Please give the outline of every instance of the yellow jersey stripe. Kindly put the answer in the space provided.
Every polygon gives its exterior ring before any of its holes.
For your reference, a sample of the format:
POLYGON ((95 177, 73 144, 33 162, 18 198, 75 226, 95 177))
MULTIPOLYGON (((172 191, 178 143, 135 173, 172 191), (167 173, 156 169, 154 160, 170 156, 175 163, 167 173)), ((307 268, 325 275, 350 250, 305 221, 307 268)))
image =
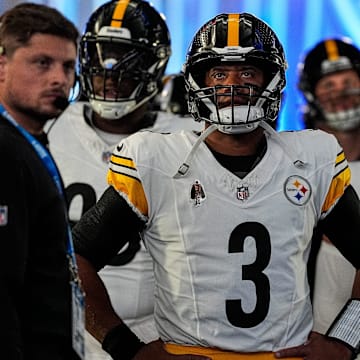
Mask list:
POLYGON ((239 20, 240 14, 229 14, 228 17, 228 32, 227 45, 230 46, 239 46, 239 29, 240 31, 239 24, 239 20))
POLYGON ((322 213, 327 212, 336 202, 343 194, 346 188, 350 183, 351 177, 351 173, 350 169, 347 164, 345 167, 341 169, 333 178, 328 192, 322 208, 322 213))
POLYGON ((336 166, 347 159, 345 157, 344 151, 341 151, 339 154, 338 153, 335 161, 335 164, 336 166))
POLYGON ((130 203, 144 216, 148 216, 148 206, 141 180, 139 179, 135 163, 131 158, 112 154, 110 161, 108 174, 107 175, 107 181, 109 185, 113 186, 115 190, 125 195, 130 203))
POLYGON ((125 195, 130 203, 144 216, 148 216, 148 206, 146 198, 143 187, 141 181, 137 178, 132 177, 125 173, 119 173, 115 172, 110 168, 107 175, 107 180, 109 185, 113 186, 115 190, 125 195))
POLYGON ((112 20, 110 24, 111 27, 121 27, 122 25, 122 21, 124 17, 124 15, 130 1, 131 0, 119 0, 114 11, 112 20))
POLYGON ((327 54, 329 60, 335 60, 339 58, 339 55, 338 48, 335 41, 333 40, 326 40, 324 46, 325 44, 325 47, 327 54))
MULTIPOLYGON (((272 360, 276 359, 274 353, 270 352, 246 353, 239 353, 226 351, 222 351, 218 349, 201 347, 193 346, 186 346, 175 344, 165 344, 165 348, 169 353, 181 355, 187 354, 200 355, 207 356, 214 360, 272 360)), ((283 360, 299 360, 299 358, 288 357, 283 360)))
POLYGON ((135 165, 132 159, 112 154, 111 158, 110 159, 110 163, 112 164, 130 168, 135 169, 135 165))

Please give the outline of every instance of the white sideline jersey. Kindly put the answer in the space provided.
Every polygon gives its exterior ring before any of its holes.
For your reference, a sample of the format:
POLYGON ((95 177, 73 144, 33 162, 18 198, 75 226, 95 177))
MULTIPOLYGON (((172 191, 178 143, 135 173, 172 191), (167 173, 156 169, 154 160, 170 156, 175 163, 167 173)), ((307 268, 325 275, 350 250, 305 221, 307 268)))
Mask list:
POLYGON ((205 144, 201 142, 190 163, 188 172, 183 176, 174 176, 198 137, 190 132, 166 135, 147 132, 135 134, 120 142, 112 156, 107 180, 129 203, 140 217, 148 222, 143 235, 149 252, 154 259, 155 273, 155 320, 161 337, 165 342, 217 348, 239 352, 275 351, 281 348, 303 344, 312 328, 312 315, 306 271, 307 261, 314 224, 329 213, 350 182, 350 172, 342 150, 334 137, 322 131, 305 131, 279 133, 285 144, 280 145, 274 135, 267 135, 267 151, 255 168, 242 180, 219 164, 205 144), (304 166, 295 166, 289 155, 286 146, 294 150, 304 166))
MULTIPOLYGON (((49 132, 50 149, 60 170, 66 190, 67 195, 71 200, 69 215, 71 221, 78 221, 85 210, 94 204, 107 187, 106 176, 110 156, 116 144, 128 135, 112 134, 113 141, 107 144, 95 129, 87 124, 84 118, 84 108, 87 107, 87 111, 91 111, 87 103, 77 102, 69 106, 53 125, 49 132), (87 206, 83 210, 83 205, 87 206)), ((114 266, 107 266, 103 269, 99 273, 107 288, 114 308, 122 318, 144 341, 148 341, 150 330, 145 334, 139 333, 136 329, 137 324, 142 323, 144 319, 152 319, 153 309, 153 270, 152 261, 143 245, 132 262, 120 267, 114 266)), ((156 121, 150 130, 168 132, 184 129, 200 130, 202 124, 197 123, 191 118, 185 118, 169 113, 159 112, 156 121)), ((150 335, 151 339, 159 337, 154 331, 150 335)))

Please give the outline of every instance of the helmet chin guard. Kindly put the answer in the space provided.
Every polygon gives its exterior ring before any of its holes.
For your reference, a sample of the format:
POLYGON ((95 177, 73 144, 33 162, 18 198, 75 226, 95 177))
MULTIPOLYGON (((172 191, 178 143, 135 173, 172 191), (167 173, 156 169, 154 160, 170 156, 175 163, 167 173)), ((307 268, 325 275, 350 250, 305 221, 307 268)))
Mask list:
POLYGON ((341 131, 348 131, 360 127, 360 106, 350 109, 337 112, 329 113, 331 112, 324 113, 325 120, 329 126, 336 130, 341 131))
POLYGON ((135 100, 123 102, 117 102, 105 101, 90 99, 89 102, 93 110, 103 118, 109 120, 115 120, 121 118, 127 114, 133 111, 137 105, 135 100))
MULTIPOLYGON (((145 97, 141 100, 137 102, 135 99, 136 95, 132 95, 128 98, 119 98, 115 100, 108 99, 107 101, 102 100, 98 100, 97 97, 90 99, 89 102, 95 112, 105 119, 110 120, 114 120, 119 119, 132 112, 138 108, 151 98, 155 96, 157 92, 157 89, 154 89, 153 93, 149 92, 149 96, 145 97)), ((135 89, 135 93, 139 87, 139 86, 135 89)))
POLYGON ((218 130, 221 132, 231 134, 238 134, 251 132, 257 128, 261 119, 264 119, 264 115, 262 107, 250 106, 237 106, 221 109, 216 113, 212 113, 210 116, 210 122, 218 124, 218 130), (252 121, 243 121, 245 122, 237 121, 235 123, 234 119, 252 119, 252 121), (214 118, 218 116, 218 119, 214 118))

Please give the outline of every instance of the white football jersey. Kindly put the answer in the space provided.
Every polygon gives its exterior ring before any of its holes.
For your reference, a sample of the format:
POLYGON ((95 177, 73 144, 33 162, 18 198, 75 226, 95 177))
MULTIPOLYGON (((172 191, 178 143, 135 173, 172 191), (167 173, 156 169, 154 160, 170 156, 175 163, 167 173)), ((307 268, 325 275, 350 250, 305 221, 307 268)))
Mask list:
MULTIPOLYGON (((78 221, 85 210, 92 206, 108 186, 106 179, 109 158, 116 144, 129 135, 114 134, 108 135, 105 141, 101 136, 101 132, 97 131, 84 120, 84 111, 91 111, 87 103, 78 102, 69 106, 52 126, 49 132, 49 139, 50 149, 60 170, 70 203, 69 220, 78 221)), ((107 266, 103 269, 99 273, 107 288, 114 308, 126 323, 145 341, 156 338, 158 334, 151 334, 150 339, 136 331, 135 327, 145 319, 152 318, 153 310, 153 267, 151 259, 143 245, 141 249, 137 254, 132 262, 120 267, 114 266, 107 266)), ((184 129, 200 130, 203 126, 190 118, 185 118, 169 113, 159 112, 151 131, 169 132, 184 129)))
POLYGON ((342 150, 334 137, 322 131, 280 132, 281 141, 274 135, 267 135, 267 152, 255 168, 242 180, 219 164, 205 144, 201 143, 190 162, 188 171, 181 177, 177 172, 198 137, 190 132, 166 135, 145 132, 132 135, 117 146, 111 159, 108 181, 147 223, 143 236, 149 252, 154 259, 155 273, 155 315, 158 330, 163 341, 200 346, 213 347, 240 352, 275 351, 281 348, 299 345, 305 342, 312 327, 312 315, 306 271, 307 261, 314 224, 331 210, 350 182, 350 172, 342 150), (290 157, 288 149, 298 156, 296 164, 290 157))

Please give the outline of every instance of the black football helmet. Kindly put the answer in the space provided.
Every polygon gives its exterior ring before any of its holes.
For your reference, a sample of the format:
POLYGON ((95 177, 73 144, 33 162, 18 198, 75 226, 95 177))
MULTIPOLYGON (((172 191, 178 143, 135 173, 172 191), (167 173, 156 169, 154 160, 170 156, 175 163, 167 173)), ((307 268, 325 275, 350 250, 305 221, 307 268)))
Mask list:
POLYGON ((351 107, 345 110, 325 110, 319 101, 315 94, 315 87, 319 80, 326 76, 346 70, 355 70, 360 78, 360 50, 345 39, 330 38, 317 43, 305 56, 303 60, 298 66, 299 79, 298 86, 306 101, 306 105, 303 112, 305 127, 310 128, 315 128, 315 120, 325 122, 334 129, 342 131, 350 130, 360 126, 360 88, 353 88, 345 89, 338 94, 333 94, 329 101, 350 101, 351 107))
POLYGON ((285 72, 287 65, 282 45, 273 30, 263 21, 248 13, 238 14, 221 14, 210 20, 197 32, 190 45, 183 69, 186 84, 189 94, 189 110, 197 121, 204 120, 218 125, 218 130, 227 133, 241 133, 253 131, 261 121, 274 122, 277 118, 280 109, 281 95, 286 83, 285 72), (224 64, 239 63, 251 64, 263 70, 268 82, 259 92, 254 92, 253 86, 241 86, 235 85, 227 86, 205 87, 204 80, 206 71, 220 63, 224 64), (234 94, 244 93, 244 88, 247 89, 248 96, 247 104, 239 106, 233 103, 234 94), (218 96, 231 96, 231 106, 220 110, 216 100, 218 96))
POLYGON ((171 53, 169 31, 164 19, 147 1, 139 0, 120 0, 108 2, 99 7, 90 17, 81 40, 79 55, 80 77, 83 93, 90 103, 95 112, 108 119, 118 119, 133 111, 156 95, 159 90, 159 86, 171 53))

